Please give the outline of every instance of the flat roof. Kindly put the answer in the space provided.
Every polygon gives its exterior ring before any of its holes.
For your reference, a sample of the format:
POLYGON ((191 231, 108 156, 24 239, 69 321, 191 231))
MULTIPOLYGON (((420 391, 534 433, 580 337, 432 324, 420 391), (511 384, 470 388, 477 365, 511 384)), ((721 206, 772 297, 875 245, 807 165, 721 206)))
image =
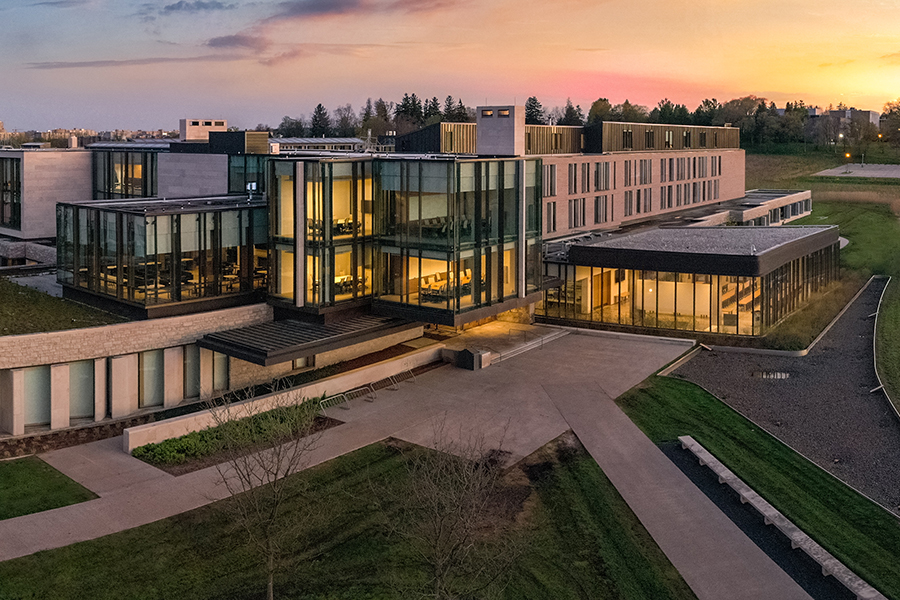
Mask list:
POLYGON ((721 227, 666 227, 624 235, 611 235, 571 245, 568 250, 568 263, 575 265, 693 273, 750 276, 761 276, 793 260, 838 243, 838 228, 834 226, 797 226, 763 227, 741 226, 721 227))
POLYGON ((145 215, 191 214, 248 208, 263 208, 268 205, 264 195, 256 195, 251 197, 246 194, 196 197, 184 198, 145 198, 98 200, 64 203, 59 204, 78 207, 99 209, 109 211, 145 215))
POLYGON ((803 226, 761 227, 742 226, 738 227, 720 227, 662 228, 609 238, 602 238, 584 245, 597 247, 651 251, 733 255, 740 256, 758 256, 782 245, 814 235, 833 226, 803 226))
POLYGON ((421 323, 410 322, 404 319, 365 315, 326 324, 304 322, 296 320, 282 320, 208 334, 198 341, 198 345, 245 361, 264 366, 269 366, 345 347, 398 332, 421 326, 421 323))
POLYGON ((166 141, 121 141, 117 142, 98 142, 87 145, 87 149, 102 149, 125 150, 168 150, 170 147, 170 142, 166 141))
POLYGON ((270 143, 305 144, 358 144, 365 143, 363 139, 352 137, 319 138, 301 137, 290 137, 286 138, 269 138, 270 143))

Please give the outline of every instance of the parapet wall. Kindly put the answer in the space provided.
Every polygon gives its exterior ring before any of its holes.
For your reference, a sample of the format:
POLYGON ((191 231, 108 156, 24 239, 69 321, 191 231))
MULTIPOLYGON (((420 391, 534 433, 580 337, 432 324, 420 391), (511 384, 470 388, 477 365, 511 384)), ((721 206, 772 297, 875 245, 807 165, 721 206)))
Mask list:
POLYGON ((0 369, 12 369, 40 365, 47 365, 129 354, 150 350, 192 344, 208 333, 271 321, 273 317, 272 308, 265 303, 246 306, 198 314, 54 332, 0 337, 0 369))

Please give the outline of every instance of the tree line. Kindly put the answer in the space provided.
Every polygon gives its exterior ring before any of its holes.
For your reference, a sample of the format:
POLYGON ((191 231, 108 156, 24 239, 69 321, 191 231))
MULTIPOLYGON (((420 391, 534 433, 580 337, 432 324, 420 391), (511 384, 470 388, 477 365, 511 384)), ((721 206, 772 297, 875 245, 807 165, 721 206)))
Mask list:
MULTIPOLYGON (((617 105, 602 97, 593 102, 586 112, 568 98, 565 105, 546 109, 535 95, 525 101, 525 124, 545 124, 579 126, 592 125, 606 121, 712 126, 729 125, 740 129, 742 145, 757 147, 788 143, 810 143, 823 146, 844 143, 857 145, 878 139, 878 127, 864 118, 847 120, 838 117, 834 111, 847 111, 846 105, 829 106, 826 115, 813 116, 804 100, 788 102, 781 109, 765 98, 749 94, 723 103, 714 98, 703 99, 694 111, 665 97, 652 108, 625 100, 617 105)), ((267 130, 280 137, 377 137, 393 132, 397 135, 403 135, 438 122, 475 122, 475 110, 449 94, 442 102, 436 96, 429 99, 406 93, 399 102, 368 98, 358 112, 349 104, 339 106, 330 112, 320 102, 308 118, 285 116, 278 127, 259 124, 256 130, 267 130)), ((884 135, 892 143, 900 146, 900 99, 884 106, 885 119, 889 124, 884 135)))
POLYGON ((257 124, 256 131, 269 131, 280 137, 353 137, 382 136, 394 131, 396 135, 402 135, 439 122, 475 122, 475 109, 467 106, 460 100, 448 94, 442 103, 436 96, 429 99, 406 93, 399 102, 368 98, 357 113, 350 103, 336 107, 330 114, 323 104, 319 103, 308 118, 284 116, 278 127, 273 128, 265 124, 257 124))

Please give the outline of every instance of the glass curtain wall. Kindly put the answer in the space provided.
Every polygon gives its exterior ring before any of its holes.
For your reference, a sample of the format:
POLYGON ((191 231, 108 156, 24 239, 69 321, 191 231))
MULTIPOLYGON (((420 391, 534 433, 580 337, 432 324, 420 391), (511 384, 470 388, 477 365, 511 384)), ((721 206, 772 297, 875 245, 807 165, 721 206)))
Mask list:
POLYGON ((107 199, 153 197, 157 192, 158 171, 157 164, 157 152, 94 151, 92 152, 94 199, 107 199))
POLYGON ((559 287, 548 290, 537 312, 548 317, 580 321, 736 335, 762 335, 782 319, 807 302, 811 294, 824 290, 829 284, 839 279, 838 249, 833 246, 796 259, 761 277, 701 274, 579 266, 548 262, 545 267, 546 276, 561 278, 564 283, 559 287))
POLYGON ((17 230, 21 228, 21 169, 22 159, 15 157, 2 157, 0 161, 0 227, 12 228, 17 230))
POLYGON ((228 184, 230 193, 240 193, 248 191, 247 184, 255 184, 255 193, 264 193, 266 188, 265 184, 267 156, 263 155, 229 155, 229 163, 228 184))
POLYGON ((246 292, 265 287, 267 216, 265 208, 249 208, 201 213, 165 215, 140 215, 60 203, 57 208, 59 256, 58 281, 138 305, 153 305, 246 292))
POLYGON ((376 231, 380 244, 378 255, 380 277, 376 294, 381 300, 458 312, 502 302, 519 294, 519 272, 525 269, 526 291, 538 290, 541 280, 539 170, 538 161, 495 161, 376 161, 376 231), (521 207, 521 182, 524 175, 526 207, 521 207), (520 265, 520 244, 525 244, 526 265, 520 265), (526 239, 520 239, 520 229, 524 225, 526 239), (524 211, 526 223, 519 223, 524 211))

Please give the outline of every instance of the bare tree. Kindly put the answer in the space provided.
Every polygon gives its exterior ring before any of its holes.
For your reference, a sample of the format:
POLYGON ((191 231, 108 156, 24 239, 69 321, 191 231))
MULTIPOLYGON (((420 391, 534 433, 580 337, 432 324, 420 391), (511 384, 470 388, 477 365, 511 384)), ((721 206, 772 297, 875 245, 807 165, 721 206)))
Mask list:
POLYGON ((405 541, 411 553, 411 563, 422 575, 414 580, 399 578, 398 585, 403 596, 448 600, 456 598, 489 597, 503 593, 514 560, 521 554, 521 546, 512 531, 511 504, 502 484, 504 451, 486 447, 481 436, 449 440, 441 427, 435 434, 434 450, 416 447, 406 452, 406 483, 393 488, 378 489, 376 496, 384 505, 389 531, 405 541))
POLYGON ((288 479, 288 475, 298 472, 308 465, 309 454, 317 446, 316 421, 317 401, 305 401, 295 392, 287 391, 271 396, 271 401, 264 407, 245 398, 240 401, 228 401, 210 410, 220 435, 221 452, 224 459, 216 468, 231 498, 222 504, 232 519, 247 535, 248 542, 263 558, 267 574, 267 598, 274 599, 274 578, 284 546, 297 538, 299 529, 313 511, 312 502, 303 501, 308 491, 303 480, 288 479))

